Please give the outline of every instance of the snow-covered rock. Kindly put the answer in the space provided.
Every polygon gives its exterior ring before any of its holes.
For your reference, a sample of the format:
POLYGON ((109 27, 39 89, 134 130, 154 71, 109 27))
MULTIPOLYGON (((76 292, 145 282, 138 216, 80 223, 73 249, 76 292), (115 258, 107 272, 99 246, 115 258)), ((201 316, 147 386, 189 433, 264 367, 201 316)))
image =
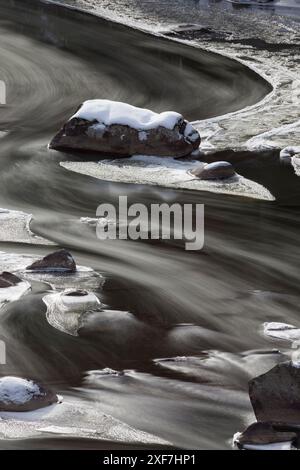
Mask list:
POLYGON ((7 376, 0 378, 0 411, 6 411, 21 412, 34 410, 48 406, 59 401, 57 396, 54 392, 31 380, 10 376, 7 376))
POLYGON ((98 152, 107 156, 128 156, 136 154, 181 157, 188 155, 200 146, 200 134, 178 112, 164 112, 159 114, 149 110, 135 107, 128 104, 106 100, 90 100, 83 103, 79 109, 69 120, 52 140, 49 145, 50 148, 58 150, 69 149, 98 152))

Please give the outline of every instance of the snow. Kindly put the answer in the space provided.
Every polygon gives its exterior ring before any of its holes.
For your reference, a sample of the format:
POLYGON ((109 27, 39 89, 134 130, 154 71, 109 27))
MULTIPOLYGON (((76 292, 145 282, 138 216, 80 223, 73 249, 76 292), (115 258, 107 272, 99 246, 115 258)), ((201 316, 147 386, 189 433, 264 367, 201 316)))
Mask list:
POLYGON ((18 405, 24 404, 30 401, 34 396, 41 395, 40 387, 32 381, 20 378, 9 376, 0 379, 0 401, 7 404, 13 403, 18 405))
MULTIPOLYGON (((109 126, 113 124, 125 125, 135 129, 144 131, 154 129, 160 126, 172 130, 178 122, 183 120, 182 116, 179 113, 170 111, 161 113, 159 114, 149 110, 136 107, 125 103, 106 100, 97 99, 85 101, 82 106, 70 119, 77 118, 84 119, 90 121, 98 121, 99 124, 109 126)), ((91 128, 98 130, 98 125, 96 124, 91 128)))

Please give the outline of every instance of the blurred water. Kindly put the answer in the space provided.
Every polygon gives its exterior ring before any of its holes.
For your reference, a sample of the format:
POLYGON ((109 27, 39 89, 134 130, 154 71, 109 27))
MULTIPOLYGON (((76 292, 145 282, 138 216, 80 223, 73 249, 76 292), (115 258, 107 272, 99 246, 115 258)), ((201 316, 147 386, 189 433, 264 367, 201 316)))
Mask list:
MULTIPOLYGON (((261 337, 260 326, 264 321, 282 321, 297 325, 299 298, 299 181, 290 167, 280 167, 276 152, 258 160, 252 156, 236 163, 238 172, 263 184, 276 196, 276 203, 262 202, 236 197, 105 182, 64 170, 58 165, 64 156, 47 150, 47 144, 53 134, 83 99, 96 97, 120 100, 157 110, 176 109, 190 119, 206 118, 242 108, 258 101, 270 91, 270 86, 251 71, 229 59, 157 38, 113 24, 50 7, 39 7, 32 1, 0 0, 0 77, 7 85, 7 105, 0 108, 0 129, 9 133, 0 140, 0 206, 25 210, 35 215, 34 231, 71 250, 79 264, 92 267, 106 277, 106 283, 99 297, 112 309, 132 312, 116 321, 108 316, 98 318, 86 324, 80 337, 72 337, 52 328, 46 321, 42 298, 47 289, 43 283, 35 282, 32 294, 5 307, 1 312, 1 337, 7 342, 8 364, 1 367, 1 375, 15 374, 33 377, 53 386, 59 391, 97 404, 101 410, 139 428, 163 437, 178 447, 197 448, 229 448, 231 436, 253 418, 247 394, 247 380, 267 370, 284 357, 273 349, 281 345, 261 337), (99 202, 117 202, 119 195, 127 195, 129 202, 157 203, 162 201, 205 204, 205 248, 200 252, 185 252, 183 244, 175 246, 168 242, 98 241, 92 229, 73 220, 83 216, 94 216, 99 202), (127 370, 126 375, 104 377, 87 372, 108 367, 120 371, 127 370), (188 358, 175 361, 153 361, 177 356, 188 358)), ((83 441, 47 440, 40 443, 30 440, 8 445, 24 447, 101 446, 83 441)), ((0 249, 17 253, 47 254, 49 248, 1 243, 0 249)))

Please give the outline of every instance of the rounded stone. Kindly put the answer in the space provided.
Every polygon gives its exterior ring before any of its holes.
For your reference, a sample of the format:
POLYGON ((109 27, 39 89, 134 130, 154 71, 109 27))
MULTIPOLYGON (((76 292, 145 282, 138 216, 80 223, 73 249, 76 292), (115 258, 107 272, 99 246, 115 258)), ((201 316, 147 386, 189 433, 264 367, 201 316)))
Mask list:
POLYGON ((225 161, 217 161, 219 162, 214 162, 206 165, 198 167, 191 171, 193 175, 202 180, 220 180, 230 178, 236 175, 234 168, 229 162, 225 161))

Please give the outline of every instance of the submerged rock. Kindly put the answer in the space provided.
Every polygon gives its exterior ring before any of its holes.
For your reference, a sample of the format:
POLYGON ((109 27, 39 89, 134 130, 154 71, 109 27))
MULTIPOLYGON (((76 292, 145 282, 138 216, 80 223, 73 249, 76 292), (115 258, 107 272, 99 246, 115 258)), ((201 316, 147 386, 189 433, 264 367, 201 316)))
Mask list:
POLYGON ((234 442, 239 448, 248 449, 254 449, 258 450, 263 447, 267 450, 272 448, 284 449, 290 449, 292 445, 297 439, 297 435, 295 432, 278 430, 272 423, 266 422, 257 422, 252 424, 242 433, 237 434, 234 438, 234 442))
POLYGON ((300 424, 300 368, 291 362, 284 362, 276 366, 266 373, 253 379, 249 383, 249 395, 257 420, 262 421, 270 421, 287 423, 295 423, 300 424))
POLYGON ((11 376, 8 376, 0 378, 0 411, 17 412, 31 411, 51 405, 59 401, 57 396, 54 392, 31 380, 11 376))
POLYGON ((204 166, 200 166, 192 170, 191 173, 198 178, 204 180, 217 180, 230 178, 236 175, 235 171, 233 167, 229 162, 225 161, 219 161, 208 164, 204 166))
POLYGON ((23 282, 22 279, 21 279, 15 275, 9 272, 8 272, 5 271, 0 274, 0 288, 6 288, 10 287, 15 286, 23 282))
POLYGON ((38 272, 67 272, 72 273, 76 271, 76 264, 71 254, 65 249, 60 249, 62 250, 57 251, 46 256, 42 259, 35 262, 25 269, 38 272))
POLYGON ((73 150, 98 152, 107 156, 128 156, 136 154, 181 157, 188 155, 199 147, 201 140, 198 131, 178 113, 174 112, 155 113, 149 110, 135 107, 128 104, 104 100, 90 100, 83 103, 79 109, 70 119, 50 142, 49 147, 56 150, 73 149, 73 150))

